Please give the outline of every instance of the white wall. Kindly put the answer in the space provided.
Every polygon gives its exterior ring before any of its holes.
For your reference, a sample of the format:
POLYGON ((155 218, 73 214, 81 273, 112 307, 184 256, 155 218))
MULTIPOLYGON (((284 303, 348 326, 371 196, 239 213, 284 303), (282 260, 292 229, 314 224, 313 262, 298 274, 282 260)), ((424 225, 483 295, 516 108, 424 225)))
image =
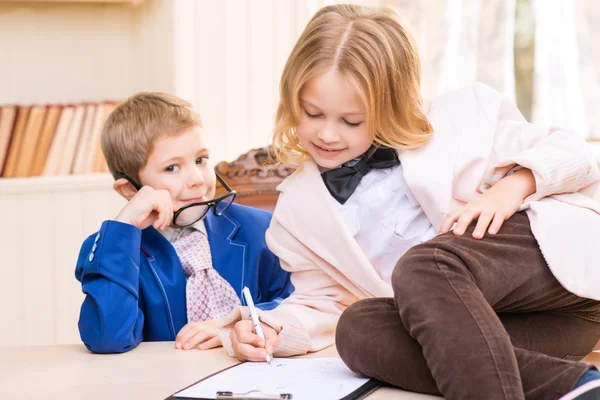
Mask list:
MULTIPOLYGON (((165 91, 174 93, 192 102, 203 116, 214 160, 231 160, 253 147, 266 145, 272 128, 278 90, 279 77, 286 59, 296 39, 314 11, 323 5, 325 1, 285 0, 146 0, 137 6, 105 4, 41 3, 0 3, 0 50, 3 60, 0 64, 0 104, 64 103, 89 101, 120 100, 138 91, 165 91)), ((362 2, 374 4, 380 0, 366 0, 362 2)))
POLYGON ((172 23, 171 0, 148 0, 138 6, 106 4, 33 3, 10 3, 0 2, 0 52, 2 60, 0 64, 0 104, 60 103, 109 100, 120 100, 139 90, 173 91, 172 23))
POLYGON ((296 39, 310 17, 308 3, 303 0, 262 0, 258 1, 240 0, 213 1, 209 0, 184 0, 175 3, 175 13, 178 24, 175 31, 176 41, 176 63, 178 70, 176 85, 177 94, 192 101, 202 113, 210 147, 214 159, 232 159, 251 148, 268 144, 277 104, 279 76, 296 39))
POLYGON ((7 179, 0 180, 0 219, 4 228, 0 230, 0 273, 2 277, 0 295, 0 313, 2 320, 0 327, 0 345, 38 345, 76 343, 80 342, 77 326, 79 311, 83 298, 80 284, 76 281, 74 274, 79 248, 86 237, 98 230, 102 221, 115 216, 125 202, 111 188, 111 179, 108 173, 84 176, 7 179))

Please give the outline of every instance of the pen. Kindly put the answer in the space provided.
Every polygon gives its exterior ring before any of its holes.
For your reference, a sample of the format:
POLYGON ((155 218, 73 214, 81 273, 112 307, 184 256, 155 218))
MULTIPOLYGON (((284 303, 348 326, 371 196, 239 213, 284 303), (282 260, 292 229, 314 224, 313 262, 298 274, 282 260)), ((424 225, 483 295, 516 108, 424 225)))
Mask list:
MULTIPOLYGON (((244 287, 242 291, 244 297, 249 310, 253 325, 254 325, 255 331, 258 336, 265 341, 265 347, 266 345, 266 341, 262 327, 258 318, 258 316, 250 291, 248 287, 244 287)), ((270 365, 271 361, 271 356, 267 353, 266 360, 270 365)))

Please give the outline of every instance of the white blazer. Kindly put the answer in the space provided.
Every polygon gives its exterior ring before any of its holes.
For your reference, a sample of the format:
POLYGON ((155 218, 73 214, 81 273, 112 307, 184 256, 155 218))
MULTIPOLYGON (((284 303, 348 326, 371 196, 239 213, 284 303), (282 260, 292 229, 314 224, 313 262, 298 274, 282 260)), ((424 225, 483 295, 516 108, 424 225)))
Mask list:
MULTIPOLYGON (((430 142, 424 148, 399 152, 407 185, 437 231, 448 213, 472 200, 516 167, 521 166, 532 170, 536 180, 537 191, 522 204, 530 219, 532 230, 552 272, 565 288, 579 296, 600 299, 600 205, 593 198, 600 185, 600 174, 594 158, 584 140, 563 130, 528 124, 516 107, 494 90, 481 83, 436 98, 423 107, 435 131, 430 142)), ((359 299, 392 296, 392 287, 381 279, 346 228, 324 185, 317 166, 314 162, 307 162, 303 167, 279 185, 280 196, 266 237, 268 246, 280 259, 282 268, 290 272, 295 291, 275 310, 261 313, 261 319, 279 331, 280 344, 274 355, 285 356, 319 350, 333 343, 337 320, 346 307, 359 299)), ((246 313, 236 310, 221 323, 224 328, 230 327, 246 313)), ((228 335, 223 334, 223 345, 231 351, 228 335)))

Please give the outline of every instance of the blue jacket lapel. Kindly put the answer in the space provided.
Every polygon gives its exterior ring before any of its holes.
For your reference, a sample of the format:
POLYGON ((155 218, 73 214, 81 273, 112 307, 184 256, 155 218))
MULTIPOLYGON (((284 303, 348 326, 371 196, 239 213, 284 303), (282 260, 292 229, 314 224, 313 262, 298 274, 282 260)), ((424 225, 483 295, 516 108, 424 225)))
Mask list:
POLYGON ((216 217, 211 210, 204 219, 210 245, 213 266, 222 277, 230 283, 240 298, 242 289, 244 285, 244 281, 246 258, 246 251, 247 243, 241 242, 235 240, 236 234, 240 227, 239 223, 226 213, 220 217, 216 217))
MULTIPOLYGON (((186 301, 186 280, 181 263, 174 248, 162 234, 150 226, 142 231, 142 252, 141 261, 147 263, 150 270, 148 277, 156 286, 156 290, 147 290, 145 302, 150 308, 159 301, 153 296, 160 296, 167 311, 165 317, 171 320, 169 324, 165 323, 158 317, 163 314, 154 312, 152 317, 156 320, 152 329, 159 332, 167 331, 167 327, 172 327, 172 337, 168 340, 174 340, 177 333, 187 322, 186 301), (147 257, 142 254, 145 253, 147 257)), ((149 316, 145 321, 148 322, 149 316)))

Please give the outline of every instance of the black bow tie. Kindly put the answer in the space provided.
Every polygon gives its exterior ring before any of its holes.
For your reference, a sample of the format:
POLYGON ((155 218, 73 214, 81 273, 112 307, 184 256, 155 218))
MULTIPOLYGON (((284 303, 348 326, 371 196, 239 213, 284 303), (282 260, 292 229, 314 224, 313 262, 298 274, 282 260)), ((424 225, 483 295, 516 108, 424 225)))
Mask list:
POLYGON ((354 166, 343 166, 323 172, 321 175, 326 186, 331 195, 341 204, 344 204, 356 189, 362 178, 372 169, 381 169, 394 167, 400 164, 396 150, 389 148, 380 147, 375 149, 368 150, 354 166))

